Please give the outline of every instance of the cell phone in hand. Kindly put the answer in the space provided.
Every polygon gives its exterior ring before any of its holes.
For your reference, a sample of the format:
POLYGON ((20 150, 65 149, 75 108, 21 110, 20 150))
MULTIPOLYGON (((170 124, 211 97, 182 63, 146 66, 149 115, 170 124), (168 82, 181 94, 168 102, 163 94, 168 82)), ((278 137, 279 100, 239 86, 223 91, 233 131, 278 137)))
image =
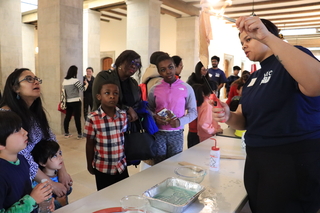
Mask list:
POLYGON ((167 119, 165 120, 170 120, 176 117, 172 111, 165 108, 164 108, 160 110, 157 114, 162 117, 164 117, 167 119))

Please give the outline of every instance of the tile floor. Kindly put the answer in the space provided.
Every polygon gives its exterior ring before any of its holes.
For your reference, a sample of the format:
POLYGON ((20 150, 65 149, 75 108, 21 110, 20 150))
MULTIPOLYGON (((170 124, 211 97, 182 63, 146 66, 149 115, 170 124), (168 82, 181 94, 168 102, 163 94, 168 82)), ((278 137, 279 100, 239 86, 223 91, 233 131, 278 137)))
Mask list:
MULTIPOLYGON (((77 140, 75 135, 78 135, 72 132, 74 136, 70 138, 65 139, 63 135, 59 134, 56 135, 58 141, 60 145, 63 152, 63 156, 64 162, 68 172, 72 176, 73 182, 73 190, 69 197, 69 202, 71 203, 96 191, 94 176, 89 173, 86 168, 85 139, 77 140)), ((140 171, 139 165, 137 169, 133 166, 128 166, 130 176, 140 171)), ((251 213, 251 212, 246 205, 240 213, 251 213)), ((184 136, 186 141, 186 137, 188 130, 186 127, 184 136)), ((185 142, 185 149, 187 148, 185 142)))

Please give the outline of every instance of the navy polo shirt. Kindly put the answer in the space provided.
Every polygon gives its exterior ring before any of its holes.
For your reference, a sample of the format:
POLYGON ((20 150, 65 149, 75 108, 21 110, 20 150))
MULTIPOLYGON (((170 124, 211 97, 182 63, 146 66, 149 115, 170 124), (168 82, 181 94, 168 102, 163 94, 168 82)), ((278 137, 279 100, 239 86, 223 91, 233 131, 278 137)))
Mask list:
POLYGON ((217 69, 210 68, 208 71, 210 80, 212 80, 218 83, 219 86, 222 83, 227 83, 227 79, 224 72, 220 69, 219 68, 217 69))
MULTIPOLYGON (((242 111, 246 121, 246 128, 245 141, 248 146, 272 146, 297 142, 303 140, 320 138, 320 96, 316 97, 308 97, 301 93, 296 82, 285 69, 281 63, 272 55, 260 63, 261 69, 251 74, 243 89, 242 97, 240 101, 242 105, 242 111)), ((310 51, 300 46, 296 47, 314 57, 310 51)))

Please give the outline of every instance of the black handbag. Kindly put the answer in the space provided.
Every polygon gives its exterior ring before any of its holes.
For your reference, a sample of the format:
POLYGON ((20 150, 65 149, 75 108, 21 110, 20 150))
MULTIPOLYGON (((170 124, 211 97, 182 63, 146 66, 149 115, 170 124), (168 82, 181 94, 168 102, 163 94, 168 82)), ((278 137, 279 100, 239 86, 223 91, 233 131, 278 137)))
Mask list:
POLYGON ((125 133, 124 149, 127 161, 136 160, 146 160, 151 159, 156 156, 155 155, 155 137, 149 133, 145 131, 140 120, 139 118, 137 121, 129 123, 128 125, 128 129, 125 133))

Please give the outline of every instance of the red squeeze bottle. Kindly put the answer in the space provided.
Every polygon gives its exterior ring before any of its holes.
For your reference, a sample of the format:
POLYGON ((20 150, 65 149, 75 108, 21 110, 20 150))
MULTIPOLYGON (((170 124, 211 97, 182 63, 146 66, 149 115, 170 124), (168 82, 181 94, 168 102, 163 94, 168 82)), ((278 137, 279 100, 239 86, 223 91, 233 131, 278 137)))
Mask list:
MULTIPOLYGON (((211 93, 211 96, 210 94, 209 99, 213 101, 213 106, 216 108, 223 108, 219 99, 220 98, 216 98, 218 97, 213 93, 211 93)), ((227 121, 225 120, 220 121, 223 123, 227 121)))

